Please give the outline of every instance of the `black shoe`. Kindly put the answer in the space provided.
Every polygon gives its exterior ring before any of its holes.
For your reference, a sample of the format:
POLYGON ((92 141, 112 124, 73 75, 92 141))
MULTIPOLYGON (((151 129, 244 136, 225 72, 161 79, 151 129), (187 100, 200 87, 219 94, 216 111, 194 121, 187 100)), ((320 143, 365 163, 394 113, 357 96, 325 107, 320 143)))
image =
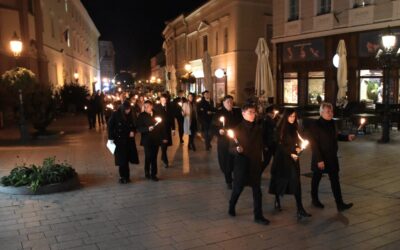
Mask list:
POLYGON ((159 180, 159 178, 155 176, 150 178, 152 179, 151 180, 155 182, 158 182, 159 180))
POLYGON ((148 179, 150 179, 150 175, 149 174, 145 174, 145 178, 148 179))
POLYGON ((353 205, 353 203, 349 203, 347 204, 343 202, 344 203, 337 204, 337 208, 339 212, 341 212, 351 208, 353 205))
POLYGON ((128 181, 124 178, 120 178, 119 181, 120 184, 126 184, 127 182, 128 181))
POLYGON ((232 190, 232 183, 227 183, 227 188, 228 190, 232 190))
POLYGON ((254 219, 255 223, 262 225, 267 225, 271 222, 269 220, 262 216, 260 217, 258 217, 254 219))
POLYGON ((304 208, 302 209, 298 209, 297 212, 297 219, 299 220, 304 217, 311 217, 312 215, 308 213, 304 210, 304 208))
POLYGON ((228 213, 231 217, 235 217, 236 215, 235 208, 233 207, 229 207, 229 209, 228 213))
POLYGON ((318 200, 312 200, 312 205, 317 208, 323 209, 324 207, 324 205, 318 200))
POLYGON ((275 200, 274 204, 275 210, 280 211, 278 212, 282 211, 281 204, 280 205, 280 200, 275 198, 275 200))
POLYGON ((131 183, 131 180, 128 178, 125 179, 126 183, 131 183))

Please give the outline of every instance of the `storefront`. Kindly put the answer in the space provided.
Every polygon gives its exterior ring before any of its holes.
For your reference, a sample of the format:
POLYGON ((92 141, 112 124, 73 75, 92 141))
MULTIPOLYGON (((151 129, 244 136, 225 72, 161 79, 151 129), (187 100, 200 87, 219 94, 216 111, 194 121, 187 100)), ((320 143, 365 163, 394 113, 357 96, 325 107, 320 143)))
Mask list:
MULTIPOLYGON (((321 101, 336 102, 336 97, 338 88, 336 78, 337 70, 333 63, 333 59, 339 42, 342 38, 346 42, 348 73, 348 89, 347 94, 349 102, 364 102, 367 108, 374 109, 377 104, 382 103, 383 99, 382 90, 384 75, 375 57, 380 45, 382 30, 374 30, 365 32, 341 34, 333 36, 277 44, 277 89, 278 103, 302 106, 317 106, 321 101)), ((391 84, 390 99, 390 103, 400 103, 399 84, 399 70, 397 66, 392 72, 390 83, 391 84)), ((400 29, 391 29, 397 35, 397 41, 400 42, 400 29)))

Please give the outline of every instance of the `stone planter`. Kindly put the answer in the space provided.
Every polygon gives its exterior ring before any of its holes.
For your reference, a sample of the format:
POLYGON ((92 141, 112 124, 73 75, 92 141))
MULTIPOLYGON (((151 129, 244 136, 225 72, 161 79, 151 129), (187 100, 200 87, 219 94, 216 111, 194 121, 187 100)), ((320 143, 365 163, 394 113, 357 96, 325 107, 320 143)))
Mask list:
POLYGON ((36 192, 33 192, 29 187, 25 186, 18 187, 6 186, 0 185, 0 193, 3 193, 17 195, 38 195, 69 191, 80 187, 80 184, 78 176, 79 175, 75 175, 74 177, 64 182, 46 185, 38 188, 36 192))

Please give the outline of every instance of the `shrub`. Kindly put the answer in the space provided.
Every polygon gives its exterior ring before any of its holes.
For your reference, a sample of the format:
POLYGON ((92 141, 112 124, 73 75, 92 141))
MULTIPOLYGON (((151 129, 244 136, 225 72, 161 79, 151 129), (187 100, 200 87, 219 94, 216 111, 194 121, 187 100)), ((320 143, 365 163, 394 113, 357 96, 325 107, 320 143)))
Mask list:
POLYGON ((85 103, 86 97, 89 93, 88 87, 80 85, 77 83, 68 83, 70 84, 65 84, 60 88, 59 93, 62 103, 62 109, 65 111, 75 112, 76 110, 77 109, 82 111, 85 103))
POLYGON ((15 186, 13 187, 27 186, 32 189, 35 193, 39 187, 50 184, 61 183, 73 178, 76 174, 75 170, 71 166, 71 165, 65 162, 63 163, 57 163, 54 157, 43 159, 43 166, 38 166, 31 164, 28 168, 25 163, 11 170, 10 175, 1 178, 0 183, 5 186, 15 186))

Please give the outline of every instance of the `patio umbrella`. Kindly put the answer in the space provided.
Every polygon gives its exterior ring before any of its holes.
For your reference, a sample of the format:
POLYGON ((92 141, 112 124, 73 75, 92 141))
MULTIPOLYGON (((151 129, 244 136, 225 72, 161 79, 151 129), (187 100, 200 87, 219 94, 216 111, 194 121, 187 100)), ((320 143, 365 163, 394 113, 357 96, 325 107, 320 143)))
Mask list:
POLYGON ((344 40, 340 40, 337 49, 337 53, 339 57, 339 63, 337 73, 337 80, 338 88, 337 99, 339 102, 346 97, 347 87, 347 81, 348 83, 347 76, 347 60, 346 58, 347 54, 346 50, 345 41, 344 40))
POLYGON ((256 72, 255 86, 256 96, 260 97, 260 96, 264 95, 267 97, 274 97, 274 88, 273 79, 269 62, 268 58, 270 53, 266 42, 264 38, 259 38, 257 46, 255 52, 258 56, 256 72))
POLYGON ((211 91, 212 89, 212 78, 211 65, 212 61, 210 56, 208 52, 206 51, 205 50, 202 60, 203 65, 204 81, 204 85, 205 89, 211 91))

